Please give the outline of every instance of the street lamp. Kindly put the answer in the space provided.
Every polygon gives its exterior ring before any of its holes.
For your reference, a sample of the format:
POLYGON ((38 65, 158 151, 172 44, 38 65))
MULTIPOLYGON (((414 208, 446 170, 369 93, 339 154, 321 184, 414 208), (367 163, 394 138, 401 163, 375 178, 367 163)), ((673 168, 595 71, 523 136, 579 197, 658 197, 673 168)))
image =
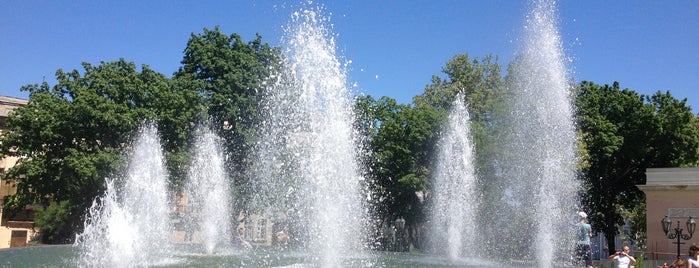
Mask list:
POLYGON ((663 230, 668 239, 677 239, 677 242, 672 242, 677 244, 677 260, 681 259, 680 247, 681 241, 680 239, 687 240, 691 239, 696 227, 696 223, 694 219, 690 216, 686 223, 688 234, 683 234, 683 229, 680 228, 680 223, 678 219, 677 223, 677 227, 674 229, 674 233, 670 233, 671 221, 669 217, 665 216, 661 222, 663 230))

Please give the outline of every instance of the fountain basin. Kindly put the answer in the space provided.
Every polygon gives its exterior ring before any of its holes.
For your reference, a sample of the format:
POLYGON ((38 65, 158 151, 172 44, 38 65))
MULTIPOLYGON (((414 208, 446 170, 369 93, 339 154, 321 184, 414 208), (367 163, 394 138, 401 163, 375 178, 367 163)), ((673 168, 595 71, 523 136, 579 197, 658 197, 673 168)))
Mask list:
MULTIPOLYGON (((223 248, 212 254, 206 254, 203 246, 198 244, 182 244, 172 246, 173 252, 168 256, 151 267, 322 267, 321 258, 317 256, 294 250, 282 250, 278 248, 256 248, 249 250, 245 250, 237 248, 223 248)), ((424 254, 389 252, 368 251, 344 256, 340 262, 342 267, 384 267, 388 268, 411 267, 503 267, 502 263, 492 261, 472 259, 452 259, 448 257, 424 254)), ((78 267, 77 262, 79 248, 72 245, 52 245, 48 246, 35 246, 0 250, 0 267, 78 267)), ((526 262, 513 262, 506 265, 508 267, 535 267, 537 266, 526 262)))

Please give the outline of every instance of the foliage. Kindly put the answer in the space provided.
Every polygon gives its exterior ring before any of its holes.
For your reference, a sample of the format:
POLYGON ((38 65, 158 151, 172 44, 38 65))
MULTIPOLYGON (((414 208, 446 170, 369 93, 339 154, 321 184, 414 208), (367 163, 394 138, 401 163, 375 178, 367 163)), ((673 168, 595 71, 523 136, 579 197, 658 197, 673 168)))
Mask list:
POLYGON ((697 159, 696 150, 684 150, 699 147, 699 138, 693 116, 685 100, 679 102, 668 93, 657 93, 650 97, 641 95, 629 89, 620 89, 618 84, 600 86, 584 80, 580 85, 576 100, 579 111, 578 118, 579 126, 584 135, 584 140, 590 155, 588 168, 583 171, 584 194, 583 203, 592 212, 590 218, 594 228, 604 231, 610 253, 614 248, 614 237, 618 232, 616 226, 623 225, 623 218, 615 208, 618 205, 630 210, 643 201, 643 193, 634 185, 645 184, 645 172, 646 168, 680 166, 692 163, 697 159))
POLYGON ((640 251, 642 252, 638 252, 636 253, 634 258, 636 261, 636 263, 634 263, 634 267, 642 268, 646 267, 644 265, 645 256, 644 252, 640 251))
POLYGON ((382 122, 372 142, 373 161, 375 166, 374 175, 378 180, 377 186, 383 193, 384 200, 381 205, 383 215, 389 218, 405 217, 408 221, 422 216, 421 205, 415 193, 427 190, 428 152, 425 147, 434 136, 432 123, 438 122, 439 116, 435 110, 419 110, 408 105, 398 104, 392 98, 383 97, 377 102, 379 112, 378 116, 382 122))
MULTIPOLYGON (((504 130, 503 120, 506 112, 505 90, 501 64, 497 63, 497 58, 489 55, 482 58, 471 57, 467 54, 460 54, 453 57, 442 70, 446 77, 442 78, 434 76, 432 84, 427 87, 424 93, 414 98, 415 106, 428 106, 436 108, 446 117, 456 97, 460 92, 468 109, 472 139, 475 150, 475 157, 474 162, 478 180, 476 192, 483 193, 498 193, 503 186, 503 182, 496 168, 498 160, 503 152, 502 141, 504 130)), ((499 223, 497 211, 480 210, 477 217, 493 224, 499 223)), ((497 204, 503 201, 497 194, 484 194, 479 197, 484 204, 497 204)), ((440 133, 445 126, 440 124, 435 126, 434 132, 440 133)), ((489 230, 478 230, 485 232, 489 230)))
POLYGON ((482 59, 475 58, 471 59, 468 54, 460 54, 453 57, 441 70, 448 77, 442 78, 433 75, 432 84, 427 86, 424 93, 415 97, 414 101, 416 106, 425 105, 448 110, 451 106, 457 93, 462 93, 464 97, 473 121, 480 122, 488 122, 494 120, 494 112, 501 99, 502 88, 501 66, 497 63, 497 59, 492 56, 487 56, 482 59))
POLYGON ((60 202, 51 202, 48 207, 37 210, 35 216, 34 221, 37 226, 40 226, 40 231, 41 241, 51 244, 58 243, 64 243, 69 242, 69 238, 72 237, 72 230, 76 229, 82 223, 73 221, 76 218, 69 216, 75 213, 79 214, 83 211, 76 211, 77 207, 70 204, 70 201, 65 200, 60 202))
POLYGON ((624 226, 619 226, 622 241, 629 241, 633 246, 636 251, 643 251, 647 248, 646 241, 646 207, 645 202, 638 202, 633 208, 629 210, 619 205, 617 207, 618 212, 630 225, 630 230, 623 230, 624 226))
POLYGON ((236 181, 241 181, 247 164, 250 145, 254 142, 253 131, 258 115, 256 106, 262 95, 261 84, 271 70, 278 67, 279 51, 262 43, 260 35, 250 43, 243 43, 239 35, 224 36, 217 28, 191 37, 187 45, 181 67, 171 80, 143 65, 139 73, 134 64, 127 61, 103 62, 98 66, 83 63, 84 74, 74 70, 68 73, 58 70, 56 74, 58 84, 52 87, 45 83, 25 86, 21 89, 30 93, 28 105, 17 109, 7 121, 7 131, 2 138, 1 154, 22 157, 16 166, 3 174, 4 178, 16 181, 18 190, 4 205, 7 218, 31 204, 47 206, 56 201, 60 207, 75 213, 54 213, 70 224, 58 225, 43 220, 51 226, 36 226, 52 233, 45 238, 55 241, 65 240, 70 233, 79 232, 83 213, 97 196, 104 191, 104 178, 119 175, 126 163, 124 157, 135 131, 146 120, 154 120, 158 125, 172 185, 177 190, 183 186, 188 166, 191 136, 197 123, 209 114, 215 129, 227 142, 227 150, 231 154, 231 171, 235 171, 236 181))
POLYGON ((675 98, 668 92, 663 93, 659 91, 650 96, 646 96, 646 101, 650 103, 654 111, 654 119, 652 123, 654 134, 648 143, 651 150, 650 158, 652 167, 679 167, 688 166, 699 159, 696 149, 699 147, 699 129, 694 121, 694 116, 691 111, 691 109, 686 103, 687 99, 679 100, 675 98), (693 150, 687 150, 687 148, 696 148, 693 150))
MULTIPOLYGON (((173 79, 195 90, 202 96, 206 110, 204 114, 209 117, 210 125, 225 143, 225 149, 231 161, 227 163, 229 168, 228 172, 233 177, 232 181, 236 182, 235 189, 248 189, 252 187, 239 187, 248 183, 248 176, 244 175, 252 161, 251 147, 255 141, 255 127, 261 119, 258 106, 265 92, 264 83, 271 72, 280 67, 280 50, 271 48, 268 44, 262 42, 262 38, 258 35, 255 40, 245 43, 238 34, 224 35, 216 26, 213 30, 206 29, 200 34, 192 34, 187 43, 182 61, 182 66, 175 74, 173 79)), ((243 192, 241 196, 250 196, 251 192, 243 192)))
MULTIPOLYGON (((101 62, 97 67, 85 62, 82 71, 56 71, 57 85, 51 86, 47 83, 23 86, 21 90, 30 92, 28 105, 18 108, 6 121, 7 130, 0 139, 0 155, 21 157, 17 165, 3 173, 3 177, 17 183, 17 193, 7 199, 4 206, 6 218, 32 204, 44 206, 36 213, 36 225, 41 229, 43 241, 51 243, 69 241, 82 227, 82 216, 94 199, 104 191, 104 178, 120 175, 125 165, 125 153, 138 127, 146 120, 155 120, 159 127, 171 181, 177 190, 184 185, 189 157, 191 134, 200 121, 210 121, 210 125, 225 142, 229 169, 238 200, 247 200, 254 190, 246 175, 253 161, 252 146, 256 143, 255 129, 262 119, 259 106, 270 87, 266 86, 281 66, 281 52, 262 42, 260 35, 246 43, 238 34, 225 35, 217 28, 190 35, 179 70, 169 79, 144 65, 138 70, 134 63, 123 61, 101 62)), ((391 98, 357 97, 355 104, 355 126, 360 134, 361 158, 371 183, 366 190, 375 211, 386 223, 400 217, 406 219, 408 228, 416 228, 425 222, 425 199, 429 202, 432 157, 449 109, 458 93, 462 93, 469 110, 476 152, 480 192, 497 192, 502 186, 496 170, 498 156, 506 152, 498 144, 505 129, 503 122, 505 88, 498 59, 490 56, 479 59, 462 53, 449 60, 442 70, 446 77, 433 76, 431 84, 409 104, 400 104, 391 98)), ((600 86, 584 80, 579 86, 575 101, 577 106, 583 185, 583 202, 595 229, 604 231, 613 251, 614 236, 625 219, 631 219, 635 243, 642 240, 645 233, 643 195, 635 185, 645 183, 646 168, 697 165, 699 157, 699 117, 692 114, 685 100, 677 100, 668 92, 645 96, 628 89, 620 89, 618 84, 600 86)), ((497 213, 481 212, 486 221, 498 224, 497 213)), ((484 195, 482 202, 501 202, 496 195, 484 195)))
MULTIPOLYGON (((482 58, 472 58, 467 54, 460 54, 453 57, 442 70, 447 75, 446 79, 433 76, 432 84, 427 86, 424 93, 415 97, 414 101, 416 106, 421 107, 429 106, 439 110, 445 117, 458 93, 462 93, 470 115, 471 132, 476 152, 476 163, 478 176, 483 183, 479 184, 487 188, 497 188, 496 181, 495 161, 502 150, 500 142, 503 129, 502 122, 503 114, 506 110, 504 99, 504 83, 501 73, 501 67, 497 62, 497 58, 489 55, 482 58)), ((433 131, 439 132, 443 126, 438 124, 433 131)), ((485 202, 492 202, 495 200, 489 200, 485 202)))
MULTIPOLYGON (((429 184, 432 161, 440 131, 445 125, 448 112, 457 94, 462 93, 472 115, 472 126, 480 157, 479 161, 485 166, 491 165, 496 153, 496 116, 502 107, 498 99, 502 93, 502 79, 500 75, 500 67, 490 55, 482 60, 463 54, 455 56, 443 69, 447 78, 433 77, 432 84, 427 86, 424 93, 414 98, 414 105, 399 104, 393 99, 386 97, 376 100, 370 97, 360 98, 356 113, 363 118, 357 125, 361 126, 363 136, 370 140, 371 160, 366 163, 371 169, 370 176, 374 181, 373 190, 377 197, 375 207, 380 217, 390 222, 399 217, 403 217, 408 227, 416 229, 424 224, 426 212, 426 201, 429 197, 429 184)), ((420 248, 420 238, 411 236, 414 245, 420 248)), ((483 168, 484 174, 494 174, 491 169, 483 168)))
MULTIPOLYGON (((66 73, 61 70, 56 71, 57 85, 51 88, 47 83, 26 86, 21 89, 30 92, 28 105, 17 109, 7 120, 7 132, 2 138, 2 155, 22 157, 18 164, 3 174, 5 178, 16 182, 17 192, 4 205, 8 218, 29 204, 40 204, 47 207, 52 201, 75 213, 59 214, 68 224, 61 226, 72 230, 56 230, 56 226, 46 226, 52 232, 51 241, 69 240, 69 237, 56 237, 78 231, 76 222, 82 222, 81 217, 94 199, 104 191, 104 178, 118 175, 125 165, 124 154, 136 130, 146 120, 155 120, 165 129, 164 144, 169 157, 177 158, 173 163, 182 163, 181 149, 186 145, 191 109, 196 109, 196 99, 185 91, 181 91, 171 88, 166 78, 143 65, 139 73, 134 63, 121 60, 114 62, 102 62, 98 67, 83 62, 84 74, 82 75, 76 70, 66 73)), ((40 229, 45 226, 37 225, 40 229)))

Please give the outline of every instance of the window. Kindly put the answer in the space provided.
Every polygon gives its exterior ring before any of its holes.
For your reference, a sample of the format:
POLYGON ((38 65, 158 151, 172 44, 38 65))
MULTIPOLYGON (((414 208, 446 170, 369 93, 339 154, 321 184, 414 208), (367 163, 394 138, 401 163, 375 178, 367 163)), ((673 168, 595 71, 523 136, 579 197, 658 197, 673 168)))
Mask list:
POLYGON ((255 235, 254 239, 257 241, 264 241, 266 238, 266 220, 264 219, 258 219, 255 226, 256 230, 255 231, 255 235))

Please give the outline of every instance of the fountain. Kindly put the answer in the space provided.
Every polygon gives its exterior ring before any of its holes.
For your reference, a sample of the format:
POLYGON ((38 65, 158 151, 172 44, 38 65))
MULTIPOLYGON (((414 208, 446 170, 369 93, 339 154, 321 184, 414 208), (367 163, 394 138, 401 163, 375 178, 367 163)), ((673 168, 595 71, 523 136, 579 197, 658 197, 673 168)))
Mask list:
MULTIPOLYGON (((555 8, 553 3, 541 0, 534 2, 525 26, 523 50, 514 61, 506 80, 509 90, 509 113, 503 121, 506 125, 503 154, 496 165, 501 181, 497 189, 482 194, 499 195, 498 202, 478 206, 477 181, 472 166, 473 150, 469 141, 468 114, 459 102, 462 97, 458 97, 449 120, 449 127, 441 141, 434 187, 433 230, 438 241, 446 241, 446 253, 451 259, 480 257, 479 249, 484 249, 488 252, 504 252, 508 258, 534 264, 538 267, 552 267, 553 263, 564 262, 559 256, 572 256, 572 219, 578 205, 577 195, 579 187, 576 177, 576 170, 574 110, 572 103, 572 89, 567 78, 560 38, 556 28, 555 8), (487 217, 474 220, 479 214, 487 217), (482 241, 498 241, 495 244, 482 241), (477 230, 475 225, 485 229, 477 230)), ((487 259, 502 259, 492 254, 484 254, 487 259)))
MULTIPOLYGON (((511 103, 509 142, 506 148, 516 153, 510 155, 506 176, 521 191, 518 196, 530 199, 516 201, 530 206, 520 211, 520 223, 532 223, 534 237, 530 241, 530 252, 535 258, 539 267, 550 267, 558 256, 572 256, 572 250, 569 246, 573 243, 572 217, 578 206, 577 194, 580 188, 576 176, 576 149, 574 115, 575 111, 572 102, 572 87, 567 76, 561 42, 557 29, 554 3, 542 0, 535 2, 526 24, 524 39, 524 48, 520 56, 514 63, 511 73, 513 92, 511 103)), ((512 227, 521 230, 521 225, 516 224, 512 227)))
POLYGON ((200 243, 203 243, 206 254, 212 254, 217 247, 228 245, 232 237, 231 228, 231 193, 224 166, 225 162, 224 156, 221 150, 220 138, 206 127, 200 127, 194 146, 195 150, 189 172, 189 179, 185 188, 185 195, 187 202, 185 218, 186 225, 185 232, 188 236, 198 231, 200 243))
POLYGON ((84 232, 77 236, 75 244, 80 250, 80 256, 77 260, 77 266, 84 267, 131 267, 141 265, 153 265, 163 262, 169 255, 170 250, 169 241, 172 234, 172 230, 169 217, 170 209, 167 181, 167 172, 165 168, 162 150, 156 128, 153 124, 147 124, 141 129, 133 146, 133 150, 127 173, 123 181, 117 180, 107 180, 107 190, 104 196, 93 204, 87 219, 84 232))
POLYGON ((301 236, 301 244, 313 255, 318 256, 318 263, 323 267, 337 267, 345 256, 359 250, 363 236, 359 221, 365 218, 360 189, 362 179, 356 158, 357 154, 354 141, 352 98, 347 88, 346 73, 335 54, 335 45, 320 9, 305 9, 294 13, 290 25, 286 28, 285 49, 286 61, 284 71, 272 85, 266 106, 266 119, 261 130, 262 141, 259 147, 259 188, 268 190, 260 199, 267 200, 267 206, 281 208, 291 213, 300 223, 295 226, 304 230, 295 230, 296 236, 301 236), (285 192, 275 192, 281 189, 285 192))
POLYGON ((486 209, 498 218, 502 217, 509 220, 498 223, 505 236, 495 248, 502 251, 511 251, 513 247, 520 253, 518 257, 535 261, 538 267, 551 267, 552 263, 562 261, 560 256, 572 256, 573 215, 579 205, 576 197, 580 188, 576 176, 576 150, 574 115, 572 100, 572 87, 567 77, 560 37, 557 31, 554 3, 547 1, 534 1, 532 9, 528 15, 523 38, 523 49, 513 62, 505 82, 510 89, 509 102, 510 110, 509 115, 504 121, 507 125, 504 147, 505 154, 501 157, 501 163, 507 163, 500 167, 504 179, 503 202, 486 209))
MULTIPOLYGON (((511 267, 552 267, 557 254, 570 255, 567 249, 571 241, 569 219, 578 201, 570 197, 576 194, 573 108, 555 21, 553 4, 538 0, 527 20, 524 49, 507 79, 512 90, 512 117, 505 120, 508 124, 506 151, 499 168, 505 189, 500 192, 502 203, 479 204, 477 180, 472 162, 473 154, 466 106, 457 100, 450 116, 450 127, 440 144, 440 165, 436 170, 434 229, 449 244, 443 253, 449 256, 363 251, 363 221, 368 218, 361 193, 362 179, 357 160, 351 94, 347 88, 346 70, 336 57, 334 40, 320 9, 304 9, 294 13, 290 25, 286 28, 284 69, 268 80, 263 109, 266 119, 260 124, 257 165, 253 174, 257 195, 252 197, 250 210, 269 215, 283 214, 299 249, 290 251, 267 248, 240 249, 226 246, 233 218, 228 209, 232 201, 215 135, 205 131, 199 138, 187 190, 197 227, 203 248, 171 244, 170 202, 163 160, 155 126, 144 127, 135 143, 128 174, 123 180, 109 180, 106 194, 91 208, 85 231, 73 247, 43 247, 42 251, 63 256, 65 266, 96 267, 173 266, 208 267, 212 266, 377 267, 502 267, 500 256, 481 256, 482 252, 500 252, 521 246, 523 256, 532 260, 525 263, 507 263, 511 267), (476 235, 483 219, 478 216, 492 212, 492 218, 509 219, 496 224, 509 236, 494 235, 492 231, 476 235), (498 241, 494 245, 483 241, 498 241)), ((18 259, 22 251, 7 251, 2 262, 18 259)), ((56 264, 48 261, 35 266, 56 264)))
POLYGON ((434 205, 431 213, 433 234, 436 234, 431 238, 441 244, 433 246, 435 253, 445 253, 450 259, 455 260, 467 254, 474 255, 478 248, 475 244, 477 240, 476 235, 476 212, 478 208, 478 201, 475 189, 477 183, 473 161, 474 157, 474 149, 471 140, 469 121, 469 114, 463 101, 463 96, 458 93, 447 121, 448 125, 438 145, 437 165, 435 169, 433 193, 434 205), (439 248, 445 248, 446 252, 440 252, 439 248), (446 248, 443 242, 446 241, 446 248))

